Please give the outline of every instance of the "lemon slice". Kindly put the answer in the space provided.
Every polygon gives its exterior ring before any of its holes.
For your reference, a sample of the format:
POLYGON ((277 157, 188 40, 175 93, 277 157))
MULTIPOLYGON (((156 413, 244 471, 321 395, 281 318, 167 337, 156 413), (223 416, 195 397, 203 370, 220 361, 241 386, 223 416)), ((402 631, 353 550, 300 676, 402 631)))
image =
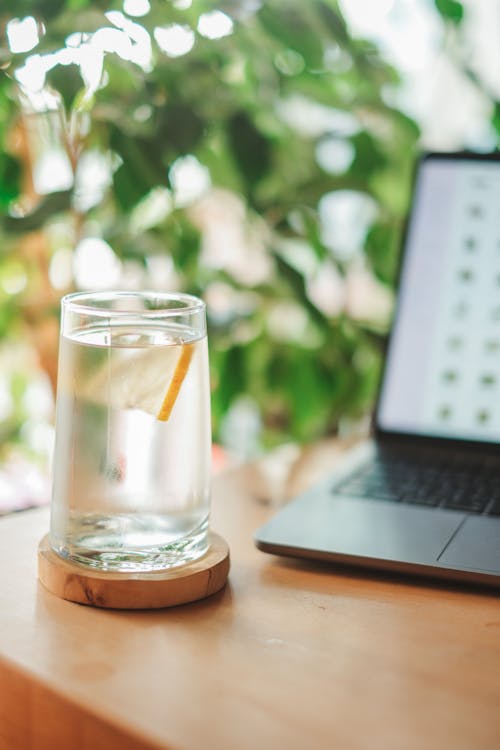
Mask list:
POLYGON ((190 343, 183 346, 175 368, 174 373, 162 404, 157 416, 157 420, 167 421, 170 415, 187 372, 192 357, 193 347, 190 343))
POLYGON ((140 409, 165 422, 169 417, 187 372, 193 351, 193 344, 182 344, 138 350, 132 353, 117 349, 110 352, 109 359, 101 365, 94 374, 78 387, 79 396, 88 401, 118 409, 140 409))

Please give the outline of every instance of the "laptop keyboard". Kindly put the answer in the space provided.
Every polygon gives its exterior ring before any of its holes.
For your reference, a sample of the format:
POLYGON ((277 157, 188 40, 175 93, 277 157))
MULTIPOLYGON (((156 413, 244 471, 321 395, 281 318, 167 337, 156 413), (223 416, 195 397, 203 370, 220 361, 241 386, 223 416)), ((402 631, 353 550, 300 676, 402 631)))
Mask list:
POLYGON ((334 487, 335 492, 345 495, 426 506, 447 508, 472 513, 481 513, 500 516, 500 459, 496 462, 490 461, 468 465, 456 457, 443 459, 429 463, 428 459, 419 459, 397 456, 379 456, 362 466, 334 487))

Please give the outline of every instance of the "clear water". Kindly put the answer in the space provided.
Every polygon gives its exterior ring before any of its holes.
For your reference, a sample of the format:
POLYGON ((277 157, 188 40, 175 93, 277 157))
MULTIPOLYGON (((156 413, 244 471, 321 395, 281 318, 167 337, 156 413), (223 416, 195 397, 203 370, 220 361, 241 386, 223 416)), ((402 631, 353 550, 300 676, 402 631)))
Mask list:
POLYGON ((162 569, 187 562, 202 555, 207 549, 210 473, 210 425, 207 338, 195 339, 192 330, 178 327, 116 326, 87 328, 61 339, 60 347, 51 522, 51 544, 59 554, 76 562, 101 569, 125 571, 162 569), (157 417, 185 342, 192 346, 192 356, 168 421, 160 421, 157 417))

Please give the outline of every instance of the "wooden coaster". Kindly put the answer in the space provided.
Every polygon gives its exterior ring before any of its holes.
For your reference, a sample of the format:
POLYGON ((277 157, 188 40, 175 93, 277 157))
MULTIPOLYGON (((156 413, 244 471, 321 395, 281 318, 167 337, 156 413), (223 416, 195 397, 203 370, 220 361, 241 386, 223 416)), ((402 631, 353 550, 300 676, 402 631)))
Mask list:
POLYGON ((149 609, 169 607, 190 602, 207 597, 217 592, 225 585, 229 570, 229 549, 225 539, 210 531, 208 551, 202 558, 177 568, 141 573, 100 572, 62 559, 52 550, 47 534, 40 542, 38 552, 38 578, 50 592, 63 599, 91 606, 115 609, 149 609))

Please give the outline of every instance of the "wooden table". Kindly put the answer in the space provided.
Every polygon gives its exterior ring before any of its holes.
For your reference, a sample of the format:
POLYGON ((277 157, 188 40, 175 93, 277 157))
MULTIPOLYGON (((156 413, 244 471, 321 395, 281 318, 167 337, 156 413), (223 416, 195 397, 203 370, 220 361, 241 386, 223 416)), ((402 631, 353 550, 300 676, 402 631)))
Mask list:
MULTIPOLYGON (((209 600, 168 610, 145 612, 104 611, 69 603, 48 594, 36 581, 36 546, 48 523, 48 510, 42 509, 0 519, 0 750, 166 750, 290 750, 411 749, 496 750, 500 747, 500 603, 496 593, 384 576, 373 576, 269 556, 253 547, 252 533, 273 511, 262 502, 264 476, 254 465, 226 473, 215 481, 212 526, 231 544, 232 562, 229 586, 209 600)), ((302 463, 302 481, 308 482, 307 461, 302 463)))

